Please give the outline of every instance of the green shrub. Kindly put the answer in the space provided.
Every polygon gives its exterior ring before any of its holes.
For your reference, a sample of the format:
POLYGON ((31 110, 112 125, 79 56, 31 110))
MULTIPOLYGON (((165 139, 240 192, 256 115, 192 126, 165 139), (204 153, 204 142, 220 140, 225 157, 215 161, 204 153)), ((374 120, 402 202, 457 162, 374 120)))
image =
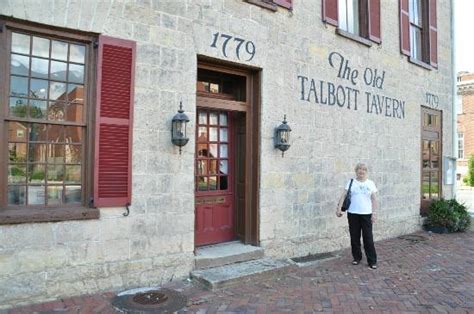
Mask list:
POLYGON ((468 180, 468 185, 472 187, 473 185, 474 187, 474 155, 472 155, 469 157, 468 166, 468 176, 467 174, 468 180))
POLYGON ((432 202, 429 208, 427 220, 428 225, 434 227, 446 227, 449 232, 463 232, 470 228, 471 222, 471 218, 464 205, 465 204, 461 204, 454 199, 449 200, 441 199, 432 202))

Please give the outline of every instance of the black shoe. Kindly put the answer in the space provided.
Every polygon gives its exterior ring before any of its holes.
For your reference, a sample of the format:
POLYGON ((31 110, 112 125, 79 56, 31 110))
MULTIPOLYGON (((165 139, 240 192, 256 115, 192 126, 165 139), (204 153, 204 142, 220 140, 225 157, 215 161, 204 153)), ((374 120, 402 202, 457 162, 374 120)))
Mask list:
POLYGON ((353 260, 352 263, 352 265, 358 265, 360 262, 360 260, 353 260))
POLYGON ((369 265, 369 269, 373 269, 373 270, 377 269, 377 265, 375 264, 371 265, 369 265))

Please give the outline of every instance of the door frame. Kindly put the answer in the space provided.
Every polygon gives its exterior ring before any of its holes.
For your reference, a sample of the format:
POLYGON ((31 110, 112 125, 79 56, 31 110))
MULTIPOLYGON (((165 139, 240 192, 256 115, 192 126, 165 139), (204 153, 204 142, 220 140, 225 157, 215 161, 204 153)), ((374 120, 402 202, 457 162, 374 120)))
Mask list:
POLYGON ((241 240, 246 244, 259 245, 259 210, 258 206, 259 202, 260 164, 260 123, 261 103, 260 99, 261 77, 261 69, 237 65, 205 57, 198 56, 198 69, 204 69, 229 74, 244 76, 246 79, 246 100, 243 102, 233 101, 231 102, 209 97, 205 97, 197 94, 196 103, 196 107, 245 112, 245 176, 246 180, 245 193, 245 207, 243 211, 244 217, 244 238, 241 240))

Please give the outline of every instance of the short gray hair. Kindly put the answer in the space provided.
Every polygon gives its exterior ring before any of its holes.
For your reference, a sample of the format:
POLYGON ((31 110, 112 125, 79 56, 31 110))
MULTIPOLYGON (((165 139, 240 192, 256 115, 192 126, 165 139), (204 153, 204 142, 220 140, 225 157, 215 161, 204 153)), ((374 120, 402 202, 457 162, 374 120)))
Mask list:
POLYGON ((365 168, 368 172, 368 168, 366 164, 367 163, 360 162, 356 164, 355 168, 355 172, 357 172, 359 168, 365 168))

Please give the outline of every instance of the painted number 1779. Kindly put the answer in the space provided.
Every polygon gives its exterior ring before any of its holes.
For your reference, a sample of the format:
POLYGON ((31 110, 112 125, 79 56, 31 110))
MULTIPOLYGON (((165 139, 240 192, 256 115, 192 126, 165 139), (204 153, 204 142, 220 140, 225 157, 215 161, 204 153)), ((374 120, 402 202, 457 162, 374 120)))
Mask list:
POLYGON ((250 56, 244 61, 249 61, 253 59, 255 55, 256 49, 255 45, 252 41, 248 41, 240 38, 231 36, 226 34, 222 34, 218 32, 213 34, 213 41, 210 47, 218 49, 218 46, 221 47, 223 55, 228 58, 228 52, 229 46, 235 46, 235 52, 237 59, 241 59, 241 52, 243 45, 244 47, 246 56, 250 56))

